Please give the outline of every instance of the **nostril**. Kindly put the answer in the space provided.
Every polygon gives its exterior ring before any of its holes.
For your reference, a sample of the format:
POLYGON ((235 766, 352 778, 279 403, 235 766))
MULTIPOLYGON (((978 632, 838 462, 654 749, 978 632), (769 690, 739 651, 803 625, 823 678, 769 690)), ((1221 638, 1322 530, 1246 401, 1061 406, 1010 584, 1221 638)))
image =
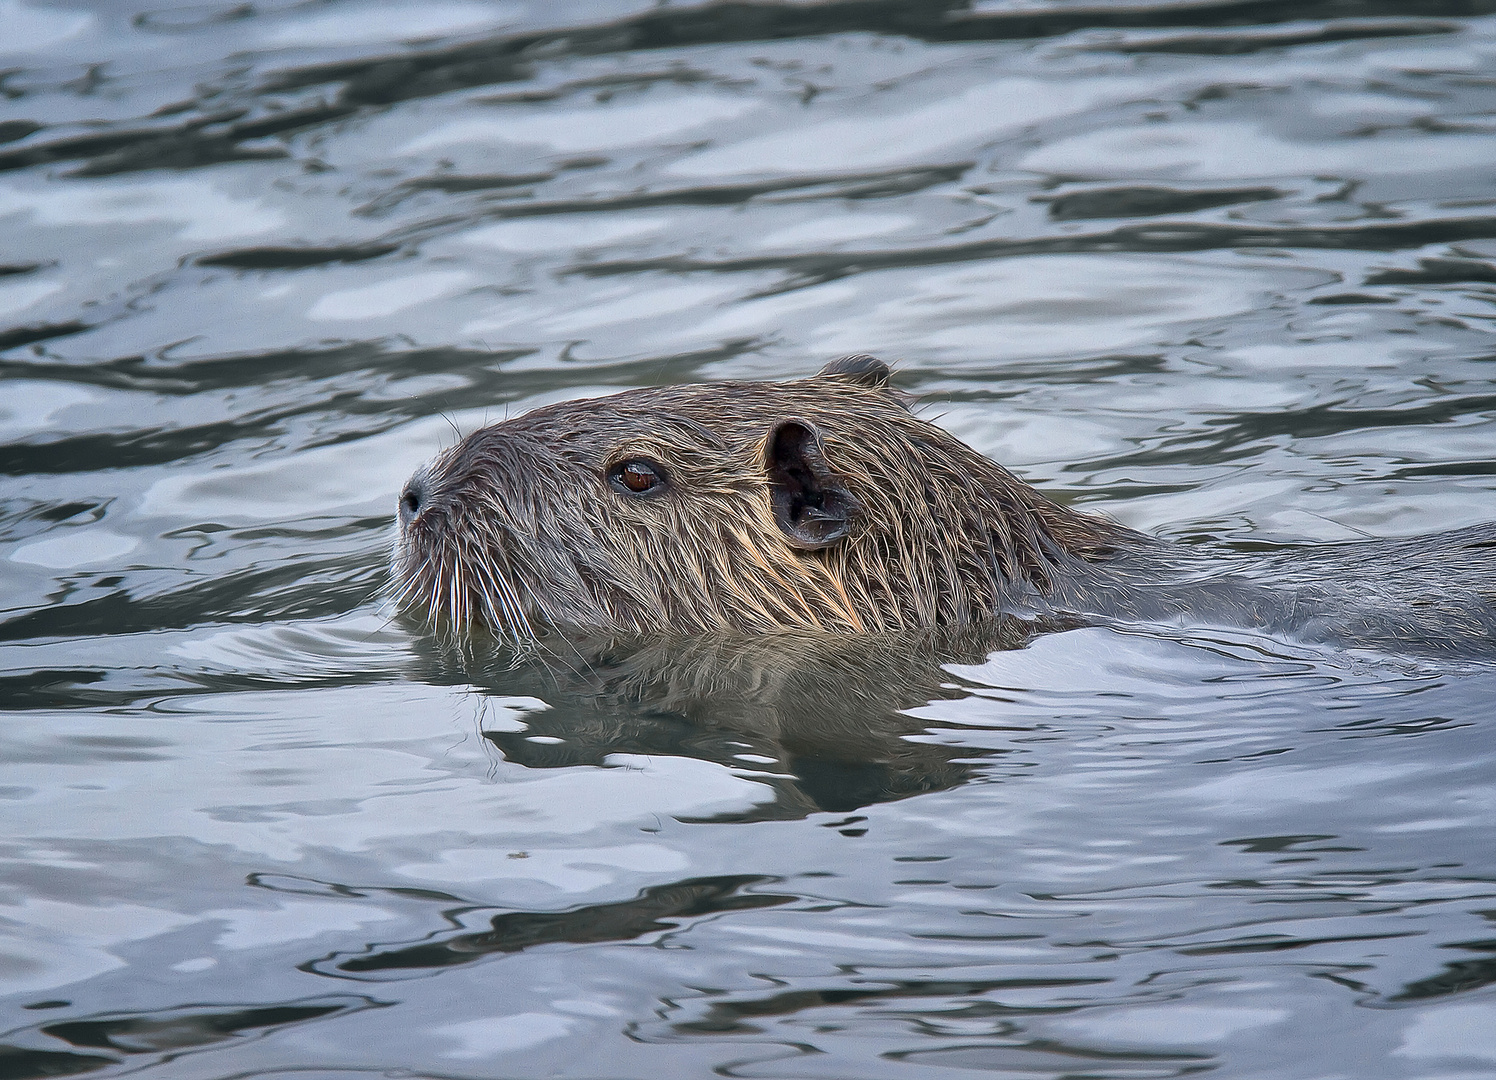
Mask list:
POLYGON ((404 523, 409 523, 419 514, 424 504, 422 488, 417 483, 410 483, 405 488, 400 497, 398 506, 400 519, 404 523))

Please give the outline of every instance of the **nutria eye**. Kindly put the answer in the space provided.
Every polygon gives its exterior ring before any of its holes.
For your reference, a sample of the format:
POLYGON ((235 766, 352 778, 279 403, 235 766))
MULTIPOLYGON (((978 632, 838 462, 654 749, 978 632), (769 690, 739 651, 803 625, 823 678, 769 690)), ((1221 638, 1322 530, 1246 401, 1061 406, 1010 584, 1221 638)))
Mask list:
POLYGON ((609 479, 614 489, 626 493, 640 495, 655 491, 663 486, 664 480, 661 469, 649 462, 635 459, 619 463, 609 470, 609 479))

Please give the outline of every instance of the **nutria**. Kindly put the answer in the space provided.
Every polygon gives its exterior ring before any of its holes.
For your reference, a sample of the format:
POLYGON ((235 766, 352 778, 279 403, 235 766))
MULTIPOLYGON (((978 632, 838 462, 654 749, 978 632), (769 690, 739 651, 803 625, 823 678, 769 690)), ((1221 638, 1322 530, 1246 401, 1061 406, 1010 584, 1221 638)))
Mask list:
POLYGON ((1166 543, 1107 520, 1060 506, 942 429, 914 415, 881 360, 858 355, 832 362, 813 377, 787 383, 739 382, 652 388, 547 406, 472 433, 413 476, 401 495, 393 570, 399 602, 458 632, 480 625, 523 645, 553 631, 634 635, 894 632, 978 624, 996 615, 1080 617, 1087 621, 1179 621, 1253 628, 1303 639, 1426 653, 1481 655, 1496 645, 1496 524, 1412 539, 1311 546, 1258 555, 1166 543))

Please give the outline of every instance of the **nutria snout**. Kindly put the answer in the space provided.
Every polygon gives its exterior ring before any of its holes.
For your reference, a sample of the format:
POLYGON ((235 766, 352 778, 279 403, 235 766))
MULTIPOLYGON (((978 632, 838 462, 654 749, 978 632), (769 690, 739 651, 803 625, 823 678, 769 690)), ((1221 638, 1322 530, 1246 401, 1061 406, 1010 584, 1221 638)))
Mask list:
POLYGON ((832 362, 814 377, 785 383, 739 382, 652 388, 548 406, 474 432, 414 475, 400 494, 393 569, 398 602, 457 632, 478 624, 523 644, 548 631, 629 634, 907 631, 978 623, 995 615, 1063 614, 1101 620, 1183 620, 1251 627, 1314 639, 1460 653, 1496 646, 1496 525, 1410 540, 1316 546, 1264 558, 1167 544, 1104 519, 1060 506, 943 430, 913 414, 882 361, 861 355, 832 362))

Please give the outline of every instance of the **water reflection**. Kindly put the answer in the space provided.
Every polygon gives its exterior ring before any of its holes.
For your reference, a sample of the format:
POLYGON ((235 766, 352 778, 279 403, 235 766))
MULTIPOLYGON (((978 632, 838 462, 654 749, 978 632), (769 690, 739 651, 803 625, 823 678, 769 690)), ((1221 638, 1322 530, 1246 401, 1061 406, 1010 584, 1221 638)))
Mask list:
MULTIPOLYGON (((504 912, 490 916, 488 928, 477 932, 425 936, 415 943, 371 945, 355 955, 336 955, 305 965, 304 970, 344 978, 398 978, 479 960, 491 954, 515 953, 531 947, 561 943, 583 944, 628 941, 679 928, 694 918, 741 910, 752 910, 792 903, 799 897, 766 891, 774 879, 741 875, 674 882, 646 889, 632 900, 612 904, 588 905, 562 912, 504 912)), ((442 912, 444 920, 459 926, 481 921, 486 911, 465 907, 442 912)))
MULTIPOLYGON (((147 1012, 102 1014, 42 1023, 0 1034, 0 1073, 12 1080, 83 1074, 124 1065, 126 1072, 168 1062, 195 1051, 214 1048, 226 1042, 265 1037, 285 1028, 389 1004, 366 997, 343 995, 263 1005, 193 1005, 147 1012), (76 1048, 58 1050, 59 1044, 76 1048)), ((67 1008, 69 1001, 42 1001, 26 1007, 35 1010, 67 1008)))
POLYGON ((908 738, 923 733, 927 723, 906 711, 936 698, 960 698, 970 692, 944 665, 983 662, 992 651, 1021 648, 1038 635, 1070 628, 1064 620, 1003 618, 977 628, 904 635, 816 636, 777 635, 751 639, 545 640, 539 652, 518 656, 479 641, 444 653, 432 637, 423 637, 423 682, 449 678, 508 698, 517 695, 539 698, 547 707, 529 714, 521 730, 485 730, 485 736, 512 762, 534 769, 606 764, 611 755, 689 755, 739 771, 773 787, 774 802, 712 820, 792 819, 820 811, 841 812, 953 786, 972 776, 967 750, 908 738))

